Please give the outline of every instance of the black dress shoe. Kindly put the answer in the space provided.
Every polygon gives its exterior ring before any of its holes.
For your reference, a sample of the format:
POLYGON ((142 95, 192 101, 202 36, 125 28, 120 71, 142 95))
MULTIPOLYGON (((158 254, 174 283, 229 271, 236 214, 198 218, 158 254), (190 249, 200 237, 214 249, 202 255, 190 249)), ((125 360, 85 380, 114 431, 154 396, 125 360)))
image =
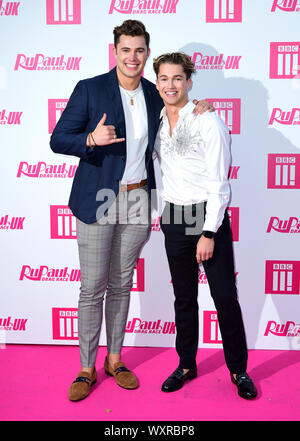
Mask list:
POLYGON ((242 398, 249 399, 255 398, 257 395, 257 391, 253 382, 246 372, 241 374, 237 374, 235 379, 232 373, 231 376, 231 381, 236 385, 238 389, 238 393, 242 398))
POLYGON ((186 380, 190 380, 196 377, 197 377, 197 369, 196 367, 191 369, 187 372, 185 374, 182 368, 177 368, 165 381, 162 386, 161 390, 164 392, 171 392, 181 389, 184 384, 186 380))

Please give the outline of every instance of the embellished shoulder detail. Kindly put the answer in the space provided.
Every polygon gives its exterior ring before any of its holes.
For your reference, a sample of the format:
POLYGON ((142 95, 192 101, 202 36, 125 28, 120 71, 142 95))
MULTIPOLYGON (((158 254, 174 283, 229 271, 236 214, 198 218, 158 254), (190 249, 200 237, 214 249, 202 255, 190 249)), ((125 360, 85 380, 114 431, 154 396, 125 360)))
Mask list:
POLYGON ((166 130, 161 130, 162 149, 164 153, 173 156, 175 155, 184 156, 188 153, 193 151, 197 151, 199 147, 199 144, 203 141, 198 128, 192 127, 194 121, 197 116, 196 115, 186 114, 179 123, 177 123, 173 131, 172 138, 166 130))

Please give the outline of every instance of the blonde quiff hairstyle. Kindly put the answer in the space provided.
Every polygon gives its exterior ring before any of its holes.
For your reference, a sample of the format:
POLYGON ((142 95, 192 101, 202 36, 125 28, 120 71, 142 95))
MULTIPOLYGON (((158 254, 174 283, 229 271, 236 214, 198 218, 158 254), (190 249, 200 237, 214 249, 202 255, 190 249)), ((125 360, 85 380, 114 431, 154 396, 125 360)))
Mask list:
POLYGON ((186 80, 190 79, 193 73, 195 73, 195 69, 194 64, 191 59, 188 55, 182 52, 175 52, 173 53, 168 53, 161 55, 153 60, 153 68, 157 77, 158 77, 158 75, 161 64, 167 64, 165 63, 172 64, 181 65, 186 75, 186 80))

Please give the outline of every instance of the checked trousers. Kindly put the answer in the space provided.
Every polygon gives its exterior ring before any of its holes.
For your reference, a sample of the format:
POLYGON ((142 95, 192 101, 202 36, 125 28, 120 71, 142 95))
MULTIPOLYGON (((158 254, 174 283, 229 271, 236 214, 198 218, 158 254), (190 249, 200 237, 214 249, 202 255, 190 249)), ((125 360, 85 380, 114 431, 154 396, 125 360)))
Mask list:
POLYGON ((93 367, 95 363, 103 317, 103 311, 105 305, 105 313, 107 348, 108 352, 116 354, 120 353, 124 338, 132 285, 134 268, 142 248, 148 239, 151 226, 149 204, 146 186, 138 189, 119 193, 113 205, 108 211, 115 214, 114 220, 104 224, 95 223, 87 224, 77 219, 77 236, 81 274, 81 283, 78 307, 78 322, 80 357, 81 365, 85 367, 93 367), (140 207, 146 215, 141 222, 136 223, 136 211, 139 205, 135 202, 140 201, 140 207))

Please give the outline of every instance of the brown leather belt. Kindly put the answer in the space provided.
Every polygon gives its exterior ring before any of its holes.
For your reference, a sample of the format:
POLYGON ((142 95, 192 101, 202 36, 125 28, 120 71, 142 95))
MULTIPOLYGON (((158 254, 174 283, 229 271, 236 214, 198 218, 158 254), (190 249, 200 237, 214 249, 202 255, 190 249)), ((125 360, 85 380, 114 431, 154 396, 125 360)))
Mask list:
POLYGON ((126 184, 121 184, 119 188, 120 193, 121 192, 124 191, 128 191, 142 187, 146 185, 147 185, 147 179, 145 179, 140 182, 141 183, 126 184))

